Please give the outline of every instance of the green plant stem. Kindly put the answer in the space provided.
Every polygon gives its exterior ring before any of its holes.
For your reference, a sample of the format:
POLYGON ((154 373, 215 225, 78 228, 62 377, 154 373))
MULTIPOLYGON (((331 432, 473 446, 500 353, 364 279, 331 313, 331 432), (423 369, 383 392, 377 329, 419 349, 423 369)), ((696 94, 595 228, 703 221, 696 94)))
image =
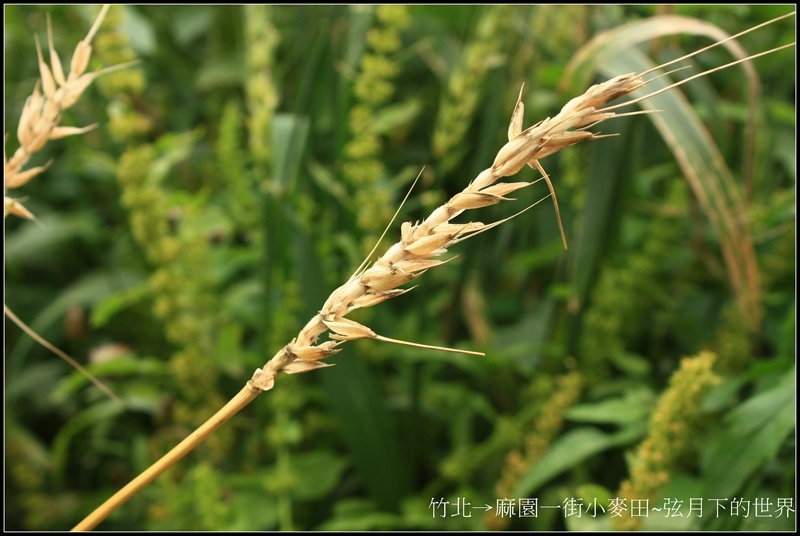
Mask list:
POLYGON ((161 458, 115 494, 71 530, 73 531, 88 531, 94 528, 118 508, 192 450, 223 424, 257 397, 262 391, 248 382, 239 393, 231 399, 228 403, 185 439, 161 458))

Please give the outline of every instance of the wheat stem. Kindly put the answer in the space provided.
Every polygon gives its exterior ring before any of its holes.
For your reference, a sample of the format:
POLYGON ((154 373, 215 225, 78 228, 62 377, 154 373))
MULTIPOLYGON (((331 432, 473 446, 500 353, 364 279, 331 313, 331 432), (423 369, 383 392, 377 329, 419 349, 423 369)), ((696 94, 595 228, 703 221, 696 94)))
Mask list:
POLYGON ((251 402, 262 392, 249 382, 228 403, 185 439, 156 462, 110 498, 74 527, 71 531, 87 531, 91 530, 108 517, 113 512, 182 458, 197 446, 218 428, 251 402))
MULTIPOLYGON (((648 83, 640 73, 619 76, 591 87, 583 94, 569 101, 555 117, 546 119, 521 131, 523 108, 520 99, 512 115, 509 142, 500 149, 491 167, 484 170, 461 192, 436 209, 421 223, 404 223, 401 227, 401 238, 369 267, 367 258, 348 280, 328 297, 319 313, 312 318, 291 342, 282 348, 261 368, 257 369, 248 383, 226 406, 166 455, 77 525, 73 530, 90 530, 117 508, 191 450, 218 427, 250 402, 261 392, 272 388, 276 377, 283 372, 294 374, 329 366, 319 361, 339 352, 338 346, 346 341, 368 338, 397 343, 414 345, 378 335, 368 327, 346 318, 347 314, 360 307, 371 306, 409 291, 401 287, 429 269, 443 263, 435 258, 447 252, 448 247, 508 220, 508 218, 487 225, 479 222, 455 224, 449 222, 465 211, 495 204, 510 199, 504 196, 534 182, 498 183, 499 179, 517 174, 526 164, 539 169, 538 160, 577 143, 603 137, 587 130, 608 119, 633 114, 613 113, 618 106, 603 108, 606 104, 643 87, 648 83), (332 340, 318 343, 318 337, 329 331, 332 340)), ((427 348, 450 349, 421 345, 427 348)), ((779 47, 766 53, 786 48, 779 47)))

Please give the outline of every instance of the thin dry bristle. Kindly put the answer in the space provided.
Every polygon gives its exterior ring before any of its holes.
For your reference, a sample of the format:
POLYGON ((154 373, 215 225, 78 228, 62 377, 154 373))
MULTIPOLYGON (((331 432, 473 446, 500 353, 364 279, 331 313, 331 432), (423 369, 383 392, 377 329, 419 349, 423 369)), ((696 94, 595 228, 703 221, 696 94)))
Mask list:
MULTIPOLYGON (((698 55, 711 49, 733 40, 737 39, 742 36, 774 23, 778 21, 795 15, 794 11, 778 17, 765 22, 723 39, 715 42, 703 48, 685 55, 676 59, 660 65, 640 74, 643 76, 655 71, 698 55)), ((764 53, 750 56, 750 59, 760 56, 764 53)), ((779 47, 765 53, 779 50, 784 47, 779 47)), ((731 65, 727 65, 720 68, 725 68, 731 65)))
MULTIPOLYGON (((603 112, 608 112, 643 101, 672 89, 676 88, 694 80, 708 75, 714 72, 720 71, 728 68, 754 59, 766 55, 795 46, 795 42, 784 45, 734 61, 728 63, 696 74, 687 78, 674 83, 661 89, 638 98, 613 106, 607 107, 602 109, 603 112)), ((652 68, 648 73, 654 70, 652 68)))

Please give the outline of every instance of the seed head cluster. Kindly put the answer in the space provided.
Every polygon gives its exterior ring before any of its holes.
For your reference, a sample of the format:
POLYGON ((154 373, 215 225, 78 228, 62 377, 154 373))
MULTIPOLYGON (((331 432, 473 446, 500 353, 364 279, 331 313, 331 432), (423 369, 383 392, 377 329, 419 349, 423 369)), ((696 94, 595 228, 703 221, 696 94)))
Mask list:
POLYGON ((540 168, 538 160, 577 143, 602 136, 587 130, 605 120, 623 115, 603 110, 603 105, 646 85, 641 76, 631 74, 620 76, 592 87, 582 95, 571 100, 555 117, 546 119, 522 131, 524 108, 520 96, 513 112, 509 128, 509 141, 499 151, 491 167, 484 170, 461 192, 436 209, 422 222, 401 224, 401 238, 369 267, 363 266, 329 296, 319 313, 313 317, 291 342, 279 350, 263 369, 256 369, 250 384, 263 390, 270 390, 280 372, 293 373, 305 372, 330 365, 320 361, 338 352, 343 342, 367 338, 397 343, 401 342, 381 336, 368 327, 345 317, 354 309, 373 306, 411 290, 402 287, 432 268, 447 261, 439 259, 455 244, 508 220, 485 224, 480 222, 450 223, 453 219, 467 211, 509 200, 508 194, 534 183, 530 182, 498 182, 501 178, 515 175, 526 165, 540 168), (318 343, 318 337, 328 331, 330 340, 318 343))

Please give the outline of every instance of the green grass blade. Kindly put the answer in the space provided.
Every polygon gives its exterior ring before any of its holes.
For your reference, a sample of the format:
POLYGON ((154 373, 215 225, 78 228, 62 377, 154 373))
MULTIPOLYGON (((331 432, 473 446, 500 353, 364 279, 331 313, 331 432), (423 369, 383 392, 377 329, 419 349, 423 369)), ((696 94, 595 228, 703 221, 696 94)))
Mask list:
MULTIPOLYGON (((742 194, 713 139, 681 92, 672 90, 643 101, 640 105, 644 109, 661 111, 648 116, 674 155, 697 199, 710 221, 719 240, 731 283, 742 313, 754 333, 759 330, 761 315, 759 277, 752 237, 746 222, 741 220, 745 209, 742 194)), ((580 79, 575 73, 581 72, 584 81, 595 68, 608 77, 629 72, 644 72, 655 66, 642 52, 627 47, 650 38, 681 32, 704 35, 717 39, 725 36, 724 32, 709 24, 681 17, 650 19, 628 25, 598 37, 577 55, 566 71, 565 81, 573 83, 580 79)), ((665 87, 670 83, 663 77, 651 81, 645 90, 632 93, 635 98, 665 87)), ((732 40, 725 45, 738 58, 747 54, 732 40)), ((751 66, 745 69, 751 84, 755 76, 751 66)))

